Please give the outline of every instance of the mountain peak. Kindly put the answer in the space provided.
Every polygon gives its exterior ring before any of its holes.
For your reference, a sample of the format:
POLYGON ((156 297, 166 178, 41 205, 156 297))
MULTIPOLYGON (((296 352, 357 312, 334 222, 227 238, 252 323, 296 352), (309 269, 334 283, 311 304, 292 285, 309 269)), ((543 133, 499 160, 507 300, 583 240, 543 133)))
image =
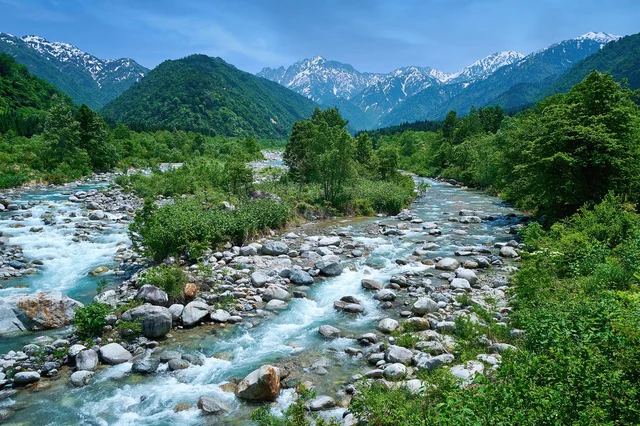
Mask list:
POLYGON ((602 32, 589 32, 584 34, 577 37, 576 40, 593 40, 602 43, 608 43, 612 41, 616 41, 622 37, 619 36, 602 32))

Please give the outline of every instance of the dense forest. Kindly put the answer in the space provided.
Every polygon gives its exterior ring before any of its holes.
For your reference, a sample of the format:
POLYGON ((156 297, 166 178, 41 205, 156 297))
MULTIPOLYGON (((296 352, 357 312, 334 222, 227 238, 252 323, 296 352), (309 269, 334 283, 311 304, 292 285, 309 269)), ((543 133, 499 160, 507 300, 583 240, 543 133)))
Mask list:
POLYGON ((102 113, 107 120, 150 129, 176 129, 197 131, 209 135, 238 136, 283 139, 289 134, 293 122, 309 116, 313 110, 313 102, 275 83, 239 70, 221 59, 200 55, 193 55, 179 60, 163 62, 138 83, 103 108, 102 113))

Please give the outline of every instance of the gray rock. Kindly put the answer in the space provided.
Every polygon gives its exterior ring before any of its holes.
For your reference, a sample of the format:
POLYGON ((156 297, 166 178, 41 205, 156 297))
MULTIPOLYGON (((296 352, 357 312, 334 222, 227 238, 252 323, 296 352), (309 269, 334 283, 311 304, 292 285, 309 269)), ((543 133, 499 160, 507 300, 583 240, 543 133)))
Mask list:
POLYGON ((266 402, 275 401, 280 392, 280 370, 270 365, 264 365, 254 371, 244 378, 238 385, 235 392, 237 397, 246 400, 256 402, 266 402))
POLYGON ((328 396, 319 396, 311 400, 308 404, 307 402, 306 408, 310 411, 314 412, 323 410, 327 410, 335 407, 336 403, 334 399, 328 396))
POLYGON ((460 266, 459 262, 455 259, 451 258, 444 258, 442 259, 436 263, 435 268, 441 270, 450 271, 454 271, 460 266))
POLYGON ((330 325, 322 325, 321 327, 320 325, 318 332, 324 337, 333 339, 336 338, 340 337, 341 333, 341 331, 335 327, 334 327, 330 325))
POLYGON ((268 302, 265 308, 268 310, 283 310, 287 308, 288 306, 287 302, 275 299, 273 299, 268 302))
POLYGON ((395 320, 391 318, 385 318, 380 321, 377 325, 377 329, 385 333, 390 333, 394 331, 399 328, 400 324, 395 320))
POLYGON ((189 363, 187 360, 181 359, 170 359, 168 363, 168 368, 173 371, 185 369, 189 367, 189 363))
POLYGON ((341 241, 339 237, 335 236, 328 236, 330 237, 325 237, 321 239, 317 242, 320 247, 333 246, 339 246, 341 241))
POLYGON ((212 321, 219 323, 224 323, 228 322, 231 317, 230 313, 225 310, 219 309, 218 309, 211 313, 211 317, 212 321))
POLYGON ((322 259, 315 264, 316 268, 320 270, 323 275, 331 277, 340 275, 343 269, 338 256, 334 255, 330 255, 326 256, 323 256, 322 259))
POLYGON ((256 271, 251 274, 251 282, 253 287, 257 288, 261 288, 265 286, 269 279, 268 275, 262 271, 256 271))
POLYGON ((110 343, 106 345, 99 348, 99 353, 100 357, 105 364, 113 365, 120 364, 131 360, 132 356, 124 347, 117 343, 110 343))
POLYGON ((0 299, 0 335, 7 334, 19 333, 28 329, 20 320, 16 315, 10 304, 7 303, 0 299))
POLYGON ((386 367, 383 372, 384 377, 389 380, 396 381, 402 380, 407 374, 407 369, 405 365, 401 363, 394 363, 387 366, 386 367))
POLYGON ((428 297, 420 297, 413 305, 411 311, 415 314, 420 315, 424 315, 430 313, 437 312, 439 309, 438 303, 428 297))
POLYGON ((263 243, 261 251, 263 255, 267 255, 278 256, 283 254, 287 254, 289 250, 287 245, 285 243, 278 241, 268 240, 263 243))
POLYGON ((173 322, 174 321, 175 322, 179 320, 182 314, 184 309, 184 305, 180 304, 173 304, 168 308, 171 314, 173 322))
POLYGON ((422 369, 433 370, 443 365, 452 363, 455 359, 453 355, 449 354, 444 354, 436 356, 433 356, 420 352, 413 358, 413 362, 416 367, 422 369))
POLYGON ((249 246, 244 246, 240 248, 239 252, 241 256, 250 256, 257 255, 258 251, 256 247, 251 245, 247 245, 249 246))
POLYGON ((80 353, 82 351, 87 349, 84 345, 78 344, 74 344, 68 349, 67 353, 71 358, 75 358, 79 352, 80 353))
POLYGON ((98 358, 98 354, 95 350, 91 349, 87 349, 80 352, 76 355, 76 366, 77 370, 93 371, 97 368, 99 359, 98 358))
POLYGON ((350 303, 348 304, 347 304, 342 308, 343 312, 347 313, 356 314, 363 313, 364 311, 364 307, 359 304, 355 303, 350 303))
POLYGON ((314 283, 314 280, 308 272, 298 269, 292 272, 289 278, 292 283, 298 285, 310 285, 314 283))
POLYGON ((22 386, 33 383, 39 381, 41 377, 39 373, 34 371, 22 371, 24 372, 19 372, 14 375, 13 379, 16 386, 22 386))
POLYGON ((395 345, 391 345, 385 352, 385 361, 389 363, 399 363, 409 365, 411 362, 413 354, 409 349, 395 345))
POLYGON ((216 415, 224 413, 228 410, 227 406, 223 403, 212 397, 205 396, 201 396, 197 403, 197 407, 204 413, 208 415, 216 415))
POLYGON ((153 304, 151 305, 166 306, 168 303, 168 297, 167 293, 155 286, 147 284, 142 286, 138 291, 135 298, 142 300, 143 302, 153 304))
POLYGON ((416 331, 422 331, 430 329, 430 323, 428 318, 420 317, 410 317, 412 318, 408 318, 405 322, 410 329, 416 331))
POLYGON ((477 282, 477 277, 474 271, 469 269, 465 269, 459 268, 460 269, 456 269, 455 274, 456 274, 456 278, 466 279, 469 283, 473 285, 477 282))
POLYGON ((493 344, 489 346, 489 352, 492 353, 502 354, 503 353, 510 350, 516 351, 517 349, 518 348, 514 346, 509 344, 503 343, 493 343, 493 344))
POLYGON ((142 334, 149 339, 156 339, 164 336, 171 330, 172 322, 172 315, 168 308, 161 306, 155 306, 147 303, 129 310, 123 313, 122 319, 126 321, 131 321, 140 320, 141 322, 142 334))
POLYGON ((84 306, 83 304, 64 295, 58 291, 51 292, 39 292, 34 294, 10 296, 0 299, 0 330, 17 331, 22 331, 22 329, 33 330, 38 330, 58 328, 70 324, 77 308, 84 306), (21 327, 15 321, 16 317, 23 326, 21 327), (9 309, 13 310, 13 314, 9 313, 9 309))
POLYGON ((396 294, 390 289, 382 289, 375 293, 373 297, 377 300, 382 301, 394 301, 396 298, 396 294))
POLYGON ((377 281, 369 279, 363 279, 361 282, 361 286, 366 289, 373 290, 379 290, 383 289, 383 284, 377 281))
POLYGON ((85 371, 81 370, 75 372, 70 376, 69 381, 74 387, 83 387, 88 385, 93 382, 94 373, 90 371, 85 371))
POLYGON ((505 246, 501 248, 499 253, 501 257, 510 258, 514 258, 519 256, 515 249, 509 246, 505 246))
POLYGON ((207 304, 203 302, 199 301, 192 301, 186 305, 182 313, 182 321, 185 326, 191 326, 195 325, 199 323, 206 318, 209 314, 209 308, 207 304))
POLYGON ((451 281, 450 286, 453 289, 471 290, 471 286, 468 280, 461 278, 455 278, 451 281))
POLYGON ((92 211, 89 215, 89 219, 92 220, 103 220, 106 216, 104 212, 105 211, 99 210, 94 210, 96 211, 92 211))
POLYGON ((154 373, 158 369, 160 362, 158 359, 150 358, 139 360, 133 363, 131 371, 134 373, 145 375, 154 373))
POLYGON ((291 296, 288 291, 278 286, 271 285, 267 288, 261 297, 266 301, 275 300, 287 301, 291 299, 291 296))

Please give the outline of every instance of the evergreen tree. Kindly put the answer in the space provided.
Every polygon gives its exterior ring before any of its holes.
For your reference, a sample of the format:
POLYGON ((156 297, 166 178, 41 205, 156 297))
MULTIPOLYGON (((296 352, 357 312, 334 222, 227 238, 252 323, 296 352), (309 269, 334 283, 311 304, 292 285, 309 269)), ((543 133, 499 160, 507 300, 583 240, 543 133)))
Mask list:
POLYGON ((369 165, 371 161, 373 152, 372 142, 371 139, 367 133, 360 133, 355 139, 355 158, 360 164, 369 165))

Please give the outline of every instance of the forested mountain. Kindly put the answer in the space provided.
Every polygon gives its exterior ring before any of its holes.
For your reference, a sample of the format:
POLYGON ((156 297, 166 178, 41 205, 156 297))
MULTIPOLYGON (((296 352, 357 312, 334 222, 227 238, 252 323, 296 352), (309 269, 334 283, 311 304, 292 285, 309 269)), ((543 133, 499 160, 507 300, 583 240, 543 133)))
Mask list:
POLYGON ((539 97, 543 98, 551 94, 558 93, 565 93, 572 87, 581 81, 588 75, 591 70, 610 73, 617 80, 627 79, 630 89, 636 89, 640 88, 640 34, 626 36, 615 42, 607 44, 604 48, 579 63, 562 76, 552 85, 541 93, 539 97))
POLYGON ((0 53, 7 53, 28 68, 30 72, 49 82, 68 95, 78 104, 86 104, 93 108, 100 108, 123 92, 146 74, 148 70, 131 59, 104 60, 87 53, 68 43, 56 42, 50 42, 41 37, 32 35, 19 37, 4 33, 0 33, 0 53))
POLYGON ((143 79, 102 109, 105 118, 118 122, 150 128, 196 130, 204 133, 234 136, 252 136, 281 139, 288 135, 294 122, 310 115, 316 105, 312 101, 276 83, 239 70, 221 59, 200 55, 193 55, 182 59, 165 61, 153 70, 143 79))
POLYGON ((26 135, 31 135, 38 131, 41 124, 44 119, 45 113, 53 104, 62 102, 71 105, 71 99, 49 83, 29 73, 26 67, 16 62, 10 55, 0 54, 0 133, 12 130, 19 134, 26 135))
POLYGON ((319 57, 276 69, 265 68, 258 74, 277 82, 315 100, 323 106, 338 106, 354 129, 368 129, 421 120, 440 120, 452 109, 464 116, 473 106, 479 107, 498 104, 509 110, 519 109, 535 100, 538 92, 548 87, 570 68, 581 60, 597 52, 608 43, 619 38, 610 34, 590 32, 574 39, 563 41, 526 56, 512 51, 494 53, 454 73, 448 74, 429 67, 404 67, 387 74, 373 74, 359 72, 349 65, 319 57))

